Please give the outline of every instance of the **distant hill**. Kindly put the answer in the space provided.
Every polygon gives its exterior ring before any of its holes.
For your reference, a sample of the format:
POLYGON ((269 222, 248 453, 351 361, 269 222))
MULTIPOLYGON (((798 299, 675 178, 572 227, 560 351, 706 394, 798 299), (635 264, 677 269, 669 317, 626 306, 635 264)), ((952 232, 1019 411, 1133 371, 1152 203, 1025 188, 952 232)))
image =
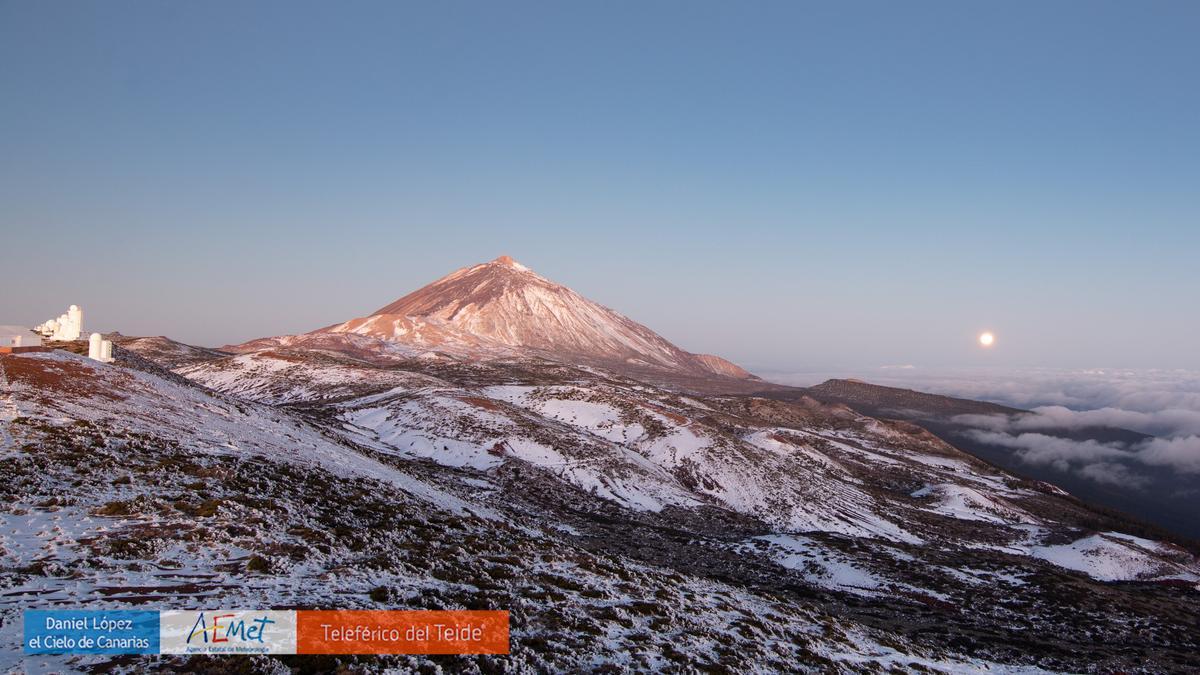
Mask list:
POLYGON ((815 399, 830 403, 841 403, 867 414, 904 419, 914 419, 928 417, 949 417, 966 414, 1017 414, 1025 411, 992 403, 926 393, 913 390, 872 384, 855 379, 830 379, 823 383, 806 389, 805 393, 815 399))
POLYGON ((112 333, 105 336, 117 345, 169 368, 176 368, 230 355, 220 350, 190 345, 162 336, 141 337, 127 336, 117 333, 112 333))

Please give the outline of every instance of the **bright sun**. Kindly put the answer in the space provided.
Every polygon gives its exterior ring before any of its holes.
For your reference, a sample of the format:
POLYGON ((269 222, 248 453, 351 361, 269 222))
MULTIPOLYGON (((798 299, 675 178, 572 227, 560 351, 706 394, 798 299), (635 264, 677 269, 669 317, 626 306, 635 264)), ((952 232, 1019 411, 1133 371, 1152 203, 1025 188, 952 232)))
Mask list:
POLYGON ((995 336, 990 332, 985 332, 979 335, 979 343, 984 347, 988 347, 992 346, 995 341, 995 336))

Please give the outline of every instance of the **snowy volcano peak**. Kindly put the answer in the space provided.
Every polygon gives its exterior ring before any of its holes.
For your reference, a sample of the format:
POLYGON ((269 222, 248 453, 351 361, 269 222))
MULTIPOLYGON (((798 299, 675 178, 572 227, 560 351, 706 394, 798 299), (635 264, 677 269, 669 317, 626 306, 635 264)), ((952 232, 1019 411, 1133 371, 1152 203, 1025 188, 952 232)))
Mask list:
POLYGON ((540 276, 506 254, 494 260, 460 269, 377 310, 372 315, 318 331, 322 333, 353 333, 435 350, 468 351, 470 356, 528 351, 533 355, 570 362, 608 366, 662 369, 694 376, 747 378, 751 375, 719 357, 699 356, 683 350, 648 328, 557 283, 540 276))
POLYGON ((507 255, 501 255, 488 264, 506 266, 514 269, 518 271, 530 271, 529 268, 517 262, 511 257, 507 255))
POLYGON ((397 315, 427 318, 440 316, 446 306, 462 307, 468 304, 487 302, 527 286, 568 290, 538 275, 509 256, 503 255, 494 260, 457 270, 375 311, 372 315, 397 315))

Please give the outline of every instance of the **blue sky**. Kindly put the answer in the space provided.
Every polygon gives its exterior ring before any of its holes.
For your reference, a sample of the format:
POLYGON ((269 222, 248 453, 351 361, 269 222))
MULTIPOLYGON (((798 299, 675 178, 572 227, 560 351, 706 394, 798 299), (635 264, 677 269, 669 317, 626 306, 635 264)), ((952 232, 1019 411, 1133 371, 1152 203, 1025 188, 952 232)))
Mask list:
POLYGON ((0 323, 38 323, 75 302, 86 307, 88 328, 172 337, 212 345, 315 328, 366 313, 455 268, 506 254, 657 330, 687 349, 720 353, 748 366, 771 370, 865 368, 882 365, 1200 368, 1200 86, 1200 5, 1190 2, 502 3, 0 2, 0 267, 20 291, 0 296, 0 323), (973 341, 983 328, 997 332, 997 348, 984 352, 973 341))

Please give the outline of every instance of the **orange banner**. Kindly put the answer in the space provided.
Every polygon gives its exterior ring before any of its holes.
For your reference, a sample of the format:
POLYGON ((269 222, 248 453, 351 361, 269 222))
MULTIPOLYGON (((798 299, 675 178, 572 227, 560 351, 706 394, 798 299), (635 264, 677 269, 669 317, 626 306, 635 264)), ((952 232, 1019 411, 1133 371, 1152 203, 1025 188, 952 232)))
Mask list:
POLYGON ((297 628, 296 650, 298 654, 509 654, 509 613, 505 611, 464 610, 458 611, 443 611, 301 610, 296 612, 297 628))

